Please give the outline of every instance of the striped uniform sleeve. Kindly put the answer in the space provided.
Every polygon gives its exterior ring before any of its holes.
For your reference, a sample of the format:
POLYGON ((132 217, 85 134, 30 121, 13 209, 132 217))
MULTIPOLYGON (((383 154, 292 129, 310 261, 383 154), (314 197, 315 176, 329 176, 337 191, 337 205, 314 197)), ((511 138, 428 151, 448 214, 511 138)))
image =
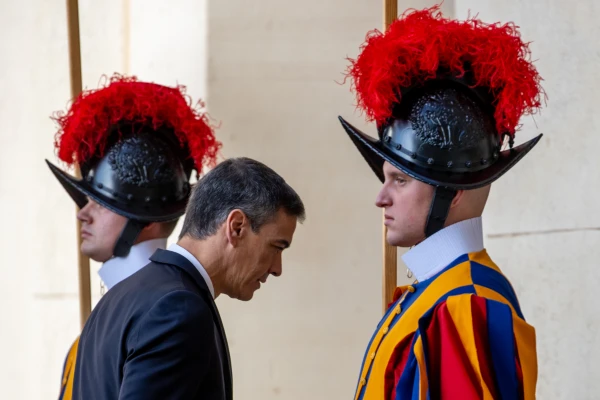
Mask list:
POLYGON ((472 399, 495 400, 534 399, 537 373, 535 334, 534 328, 513 313, 508 304, 470 294, 449 297, 437 305, 419 321, 419 329, 415 335, 413 351, 416 366, 419 373, 415 375, 412 398, 417 399, 468 400, 472 399))
POLYGON ((79 336, 74 342, 70 348, 65 360, 63 367, 62 376, 59 395, 58 400, 72 400, 73 384, 74 376, 77 352, 78 348, 79 340, 79 336))

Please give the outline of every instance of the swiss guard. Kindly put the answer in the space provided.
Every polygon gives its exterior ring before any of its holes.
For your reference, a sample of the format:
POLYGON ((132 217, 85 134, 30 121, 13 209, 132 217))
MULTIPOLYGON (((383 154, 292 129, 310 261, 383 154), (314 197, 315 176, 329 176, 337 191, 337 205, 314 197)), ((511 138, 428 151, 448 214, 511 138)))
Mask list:
MULTIPOLYGON (((201 113, 198 107, 192 106, 183 86, 171 87, 139 81, 134 77, 114 75, 103 88, 83 92, 74 100, 68 112, 54 115, 59 128, 56 137, 56 144, 59 159, 68 165, 79 163, 82 179, 76 179, 47 161, 51 171, 80 209, 80 215, 89 207, 101 207, 103 212, 96 215, 97 220, 113 213, 120 217, 122 224, 114 234, 114 240, 104 240, 116 218, 107 217, 102 231, 84 238, 81 252, 104 264, 99 271, 100 278, 108 290, 146 265, 156 248, 166 248, 166 239, 173 230, 179 217, 183 215, 191 190, 189 181, 193 170, 200 174, 204 166, 213 166, 221 144, 216 140, 206 114, 201 113), (92 254, 108 254, 96 257, 92 254)), ((68 352, 63 371, 59 400, 71 400, 74 374, 79 337, 68 352)), ((84 228, 88 223, 91 228, 96 221, 88 221, 78 214, 84 228)))
POLYGON ((355 393, 355 400, 498 399, 535 399, 537 370, 535 329, 527 323, 511 284, 484 249, 481 217, 492 183, 514 166, 539 142, 541 135, 519 145, 513 145, 521 116, 537 111, 544 97, 540 76, 530 61, 530 53, 514 24, 488 24, 473 18, 463 21, 444 18, 438 6, 423 10, 410 10, 397 19, 384 34, 376 30, 369 33, 358 57, 351 60, 347 71, 360 108, 377 127, 378 139, 368 136, 340 117, 343 128, 383 185, 375 203, 384 210, 388 244, 411 248, 402 258, 416 280, 414 284, 397 288, 393 300, 367 346, 355 393))

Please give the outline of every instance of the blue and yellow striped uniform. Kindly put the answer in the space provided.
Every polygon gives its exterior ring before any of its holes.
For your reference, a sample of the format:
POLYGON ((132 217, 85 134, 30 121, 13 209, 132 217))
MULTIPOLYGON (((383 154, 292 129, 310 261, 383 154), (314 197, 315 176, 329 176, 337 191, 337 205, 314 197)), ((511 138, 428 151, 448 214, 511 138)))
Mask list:
POLYGON ((363 362, 355 395, 355 400, 399 399, 403 400, 456 399, 534 399, 537 375, 535 329, 524 320, 515 292, 509 282, 489 257, 486 250, 461 256, 432 278, 416 284, 397 289, 395 300, 382 319, 368 346, 363 362))

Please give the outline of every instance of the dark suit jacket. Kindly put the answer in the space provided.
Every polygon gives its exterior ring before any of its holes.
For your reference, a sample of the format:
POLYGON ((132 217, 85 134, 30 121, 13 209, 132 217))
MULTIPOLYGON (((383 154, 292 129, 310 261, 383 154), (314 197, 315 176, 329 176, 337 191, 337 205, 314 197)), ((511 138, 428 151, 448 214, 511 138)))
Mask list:
POLYGON ((150 264, 115 286, 104 295, 92 313, 81 334, 77 356, 73 393, 73 400, 123 400, 208 399, 232 400, 232 378, 228 346, 219 314, 210 292, 198 270, 184 256, 165 250, 157 250, 151 258, 150 264))

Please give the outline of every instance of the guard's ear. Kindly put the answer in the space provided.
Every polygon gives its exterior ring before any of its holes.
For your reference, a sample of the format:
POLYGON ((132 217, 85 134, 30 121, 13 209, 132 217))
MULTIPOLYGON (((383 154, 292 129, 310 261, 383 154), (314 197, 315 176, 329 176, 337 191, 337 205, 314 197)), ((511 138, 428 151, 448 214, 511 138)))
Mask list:
POLYGON ((450 209, 454 208, 460 204, 460 203, 464 197, 464 190, 458 190, 451 203, 450 208, 450 209))
POLYGON ((142 230, 142 232, 148 232, 154 229, 157 229, 158 227, 158 223, 154 222, 147 224, 142 230))

